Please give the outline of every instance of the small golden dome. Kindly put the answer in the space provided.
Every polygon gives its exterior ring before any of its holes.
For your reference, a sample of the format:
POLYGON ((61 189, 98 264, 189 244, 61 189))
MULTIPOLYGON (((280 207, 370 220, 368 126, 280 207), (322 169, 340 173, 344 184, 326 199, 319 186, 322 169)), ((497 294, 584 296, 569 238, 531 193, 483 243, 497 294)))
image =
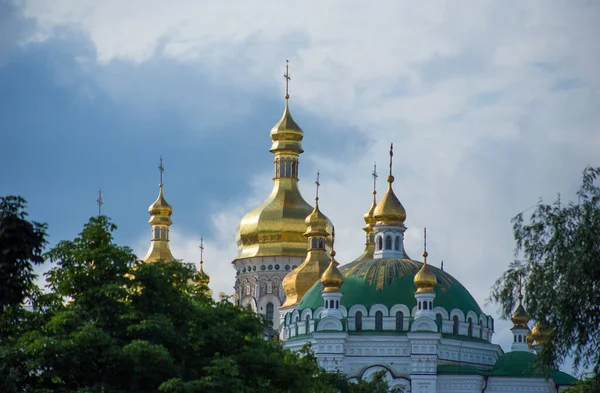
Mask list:
POLYGON ((199 271, 198 269, 197 276, 198 280, 201 284, 208 285, 210 282, 210 278, 208 274, 203 270, 203 261, 201 261, 200 264, 199 271))
POLYGON ((323 274, 321 278, 321 281, 323 285, 323 292, 339 292, 340 288, 343 283, 344 279, 342 274, 337 267, 340 264, 334 260, 335 251, 331 251, 331 261, 328 267, 323 274))
POLYGON ((522 300, 523 298, 522 294, 519 294, 519 303, 517 307, 511 316, 511 319, 513 323, 515 328, 528 328, 527 324, 529 319, 529 318, 522 304, 522 300))
POLYGON ((272 141, 271 152, 282 151, 294 152, 297 154, 304 152, 301 143, 303 136, 303 131, 293 119, 289 110, 288 98, 286 99, 285 108, 282 117, 276 125, 271 130, 270 134, 272 141))
POLYGON ((394 177, 390 175, 387 179, 388 183, 388 189, 374 210, 373 215, 377 225, 403 225, 406 219, 406 211, 405 209, 396 196, 392 188, 392 184, 394 180, 394 177))
POLYGON ((416 293, 433 292, 436 284, 437 280, 435 276, 431 270, 430 270, 426 260, 428 254, 425 251, 423 254, 425 260, 421 268, 417 273, 414 278, 414 283, 417 288, 416 293))
POLYGON ((373 231, 373 226, 375 225, 376 221, 374 217, 374 213, 377 206, 376 199, 376 191, 373 191, 373 200, 371 205, 369 209, 364 215, 364 220, 366 224, 366 226, 362 229, 366 232, 369 233, 373 231))
POLYGON ((305 222, 307 226, 307 231, 303 234, 306 236, 321 236, 326 237, 330 234, 327 231, 327 227, 329 222, 328 218, 320 211, 318 204, 318 197, 316 200, 315 206, 311 213, 306 217, 305 222))
POLYGON ((157 200, 150 205, 148 209, 151 215, 157 215, 170 216, 172 213, 172 208, 167 202, 164 197, 163 192, 163 185, 161 182, 160 186, 159 193, 157 200))
POLYGON ((531 331, 531 340, 534 346, 545 345, 550 339, 552 335, 553 331, 548 328, 547 324, 538 321, 536 323, 531 331))

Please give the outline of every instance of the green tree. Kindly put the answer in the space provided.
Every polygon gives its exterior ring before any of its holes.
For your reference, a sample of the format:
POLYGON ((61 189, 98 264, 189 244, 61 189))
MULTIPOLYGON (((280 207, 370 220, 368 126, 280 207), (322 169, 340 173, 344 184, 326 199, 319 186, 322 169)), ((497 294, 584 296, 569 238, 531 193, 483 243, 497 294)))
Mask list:
POLYGON ((523 258, 512 263, 507 271, 497 280, 492 289, 491 300, 500 304, 504 317, 509 317, 522 281, 527 311, 532 319, 548 326, 550 333, 550 338, 541 353, 541 360, 547 366, 558 367, 567 356, 573 355, 575 367, 593 367, 595 375, 599 375, 600 365, 600 188, 597 184, 600 168, 588 168, 584 170, 582 184, 577 194, 578 202, 564 204, 560 197, 552 204, 546 204, 540 200, 529 221, 525 222, 522 212, 513 219, 516 244, 515 255, 523 258))
POLYGON ((22 197, 16 196, 0 197, 0 314, 9 306, 21 305, 25 298, 33 294, 34 288, 33 284, 36 276, 33 272, 33 266, 44 262, 42 255, 46 240, 46 224, 27 221, 26 202, 22 197))
POLYGON ((580 381, 575 382, 573 386, 565 391, 568 393, 596 393, 600 392, 600 379, 596 377, 597 378, 587 378, 580 381))
MULTIPOLYGON (((90 219, 77 239, 61 242, 47 254, 56 265, 47 275, 50 293, 34 297, 34 311, 28 311, 11 320, 18 325, 0 344, 0 392, 161 392, 165 393, 204 392, 322 392, 326 393, 347 392, 357 393, 341 376, 325 373, 318 365, 315 357, 307 347, 300 353, 284 350, 280 342, 263 340, 262 335, 266 322, 249 309, 240 308, 227 301, 214 302, 203 289, 193 268, 181 263, 140 263, 129 248, 114 244, 112 234, 117 229, 105 216, 90 219)), ((0 326, 6 326, 6 319, 0 316, 0 326)))

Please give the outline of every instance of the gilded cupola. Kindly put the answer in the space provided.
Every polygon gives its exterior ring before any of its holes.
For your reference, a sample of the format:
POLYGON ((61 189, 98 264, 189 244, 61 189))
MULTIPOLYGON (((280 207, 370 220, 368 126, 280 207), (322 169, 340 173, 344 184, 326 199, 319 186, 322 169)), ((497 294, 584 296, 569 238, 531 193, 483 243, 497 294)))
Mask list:
POLYGON ((163 183, 162 181, 164 169, 161 156, 159 165, 160 177, 159 192, 157 200, 149 206, 150 219, 149 223, 152 229, 152 238, 149 250, 143 260, 148 263, 160 261, 165 262, 170 262, 175 261, 169 247, 169 228, 172 223, 171 217, 173 210, 164 197, 163 190, 163 183))
MULTIPOLYGON (((273 128, 270 133, 272 145, 270 150, 274 155, 273 189, 268 198, 259 206, 253 209, 244 216, 240 222, 237 233, 238 255, 236 260, 247 258, 273 256, 306 257, 307 245, 304 235, 306 228, 305 220, 313 209, 303 198, 298 188, 299 174, 299 156, 303 151, 301 143, 303 136, 302 130, 292 118, 289 107, 289 95, 286 87, 286 95, 284 112, 282 118, 273 128)), ((289 74, 286 69, 286 84, 289 79, 289 74)))
POLYGON ((308 290, 319 280, 329 264, 329 259, 325 245, 329 234, 328 230, 329 222, 328 218, 320 211, 318 201, 319 173, 316 180, 317 189, 317 195, 315 199, 315 206, 311 213, 305 218, 306 229, 304 236, 307 242, 308 251, 304 262, 286 276, 281 283, 286 296, 286 301, 281 307, 283 308, 293 306, 297 304, 308 290))
MULTIPOLYGON (((417 289, 416 293, 434 292, 434 288, 437 282, 436 276, 432 272, 427 263, 427 258, 428 254, 425 247, 423 254, 424 262, 420 269, 414 277, 413 281, 417 289)), ((425 240, 426 238, 426 230, 425 232, 425 240)), ((426 245, 426 239, 425 242, 426 245)))
POLYGON ((522 304, 523 295, 519 292, 518 298, 519 302, 517 307, 511 316, 511 320, 513 323, 515 328, 523 328, 528 329, 528 324, 529 318, 522 304))
POLYGON ((377 205, 373 213, 376 224, 374 225, 391 226, 403 226, 406 219, 406 211, 393 191, 392 184, 394 182, 394 178, 392 174, 393 143, 390 148, 390 173, 387 178, 388 188, 386 192, 377 205))
MULTIPOLYGON (((323 287, 323 292, 340 292, 340 288, 343 284, 344 278, 342 274, 337 267, 339 264, 334 258, 336 254, 333 248, 333 240, 332 242, 332 246, 330 262, 327 268, 322 275, 321 280, 323 287)), ((334 233, 331 239, 334 240, 334 233)))
POLYGON ((538 321, 534 326, 531 331, 527 338, 528 343, 534 348, 538 347, 538 348, 543 346, 551 339, 552 335, 552 331, 545 322, 538 321))

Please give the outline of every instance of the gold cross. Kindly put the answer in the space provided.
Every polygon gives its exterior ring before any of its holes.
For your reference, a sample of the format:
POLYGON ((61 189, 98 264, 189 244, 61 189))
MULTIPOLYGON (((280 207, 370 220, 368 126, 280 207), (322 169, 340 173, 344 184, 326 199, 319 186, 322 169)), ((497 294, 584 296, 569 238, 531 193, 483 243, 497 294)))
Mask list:
POLYGON ((286 90, 285 99, 289 99, 289 82, 291 79, 291 77, 289 75, 289 60, 286 59, 286 70, 284 75, 286 86, 286 90))
POLYGON ((392 176, 392 168, 393 152, 393 143, 391 143, 390 148, 390 165, 389 163, 390 169, 390 176, 392 176))
POLYGON ((199 248, 200 248, 200 255, 201 253, 200 264, 204 263, 203 262, 203 258, 204 244, 202 235, 200 240, 201 240, 199 248))
POLYGON ((373 183, 373 193, 376 194, 376 181, 378 177, 376 166, 376 162, 374 165, 373 173, 372 171, 373 183))
POLYGON ((314 200, 318 201, 319 199, 318 193, 319 191, 320 182, 319 181, 320 177, 320 173, 318 170, 317 174, 317 178, 315 183, 316 185, 316 199, 314 200))

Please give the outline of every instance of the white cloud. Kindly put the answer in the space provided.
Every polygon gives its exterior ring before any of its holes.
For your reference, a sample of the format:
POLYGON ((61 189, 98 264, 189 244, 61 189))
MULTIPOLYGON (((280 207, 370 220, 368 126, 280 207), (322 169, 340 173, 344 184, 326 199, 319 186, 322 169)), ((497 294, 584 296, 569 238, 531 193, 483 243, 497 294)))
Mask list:
MULTIPOLYGON (((292 63, 292 104, 337 123, 350 125, 369 143, 340 152, 347 135, 339 133, 340 142, 326 158, 305 152, 302 179, 320 168, 323 175, 321 206, 337 227, 339 260, 351 261, 363 248, 362 215, 369 207, 371 182, 369 175, 373 161, 377 160, 381 172, 379 191, 381 197, 389 142, 395 142, 395 190, 408 211, 407 249, 415 259, 421 252, 421 227, 430 228, 430 254, 433 261, 444 259, 446 270, 462 281, 482 305, 491 285, 512 259, 511 217, 532 205, 541 196, 551 200, 558 191, 573 196, 581 170, 588 164, 598 165, 600 77, 596 69, 600 61, 600 47, 595 43, 599 5, 592 2, 430 2, 380 2, 375 6, 360 2, 247 2, 229 3, 161 1, 28 1, 24 14, 40 23, 35 39, 49 36, 56 26, 75 25, 89 35, 96 48, 98 62, 105 65, 116 59, 140 63, 157 56, 202 66, 229 87, 278 92, 281 85, 282 59, 289 57, 292 63)), ((206 270, 211 274, 214 292, 231 292, 234 274, 229 263, 235 255, 234 229, 242 213, 268 196, 270 167, 256 177, 247 199, 231 207, 231 200, 215 201, 214 233, 207 237, 206 270)), ((199 234, 179 233, 174 228, 172 248, 177 257, 196 261, 199 234)), ((300 182, 306 200, 312 201, 312 182, 300 182)), ((307 139, 331 130, 304 130, 307 139)), ((507 350, 507 336, 504 330, 499 337, 507 350)), ((494 307, 486 306, 486 312, 496 315, 494 307)), ((277 121, 279 109, 274 109, 273 124, 277 121)), ((507 325, 498 323, 497 330, 507 325)))

